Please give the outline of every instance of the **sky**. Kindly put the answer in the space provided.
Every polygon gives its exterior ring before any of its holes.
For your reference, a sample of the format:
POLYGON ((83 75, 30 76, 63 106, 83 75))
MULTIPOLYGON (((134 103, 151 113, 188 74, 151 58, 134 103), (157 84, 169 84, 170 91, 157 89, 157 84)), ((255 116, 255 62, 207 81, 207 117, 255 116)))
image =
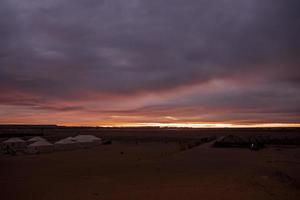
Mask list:
POLYGON ((300 124, 300 11, 300 1, 294 0, 166 0, 0 0, 0 123, 80 125, 102 126, 167 125, 195 126, 200 125, 226 126, 231 125, 300 124))

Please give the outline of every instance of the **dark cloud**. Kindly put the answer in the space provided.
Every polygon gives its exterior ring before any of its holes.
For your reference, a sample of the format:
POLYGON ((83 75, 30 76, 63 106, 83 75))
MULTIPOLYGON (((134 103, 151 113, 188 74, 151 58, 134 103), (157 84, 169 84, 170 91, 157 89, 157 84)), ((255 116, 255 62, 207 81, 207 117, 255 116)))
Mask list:
MULTIPOLYGON (((70 110, 103 110, 110 96, 114 100, 116 96, 136 101, 137 96, 151 94, 157 96, 155 100, 144 100, 128 108, 136 111, 145 107, 158 108, 162 106, 166 108, 165 114, 171 113, 173 108, 180 108, 187 110, 191 107, 201 107, 205 110, 217 110, 230 109, 232 113, 247 110, 246 114, 254 111, 258 113, 265 111, 280 113, 291 112, 299 121, 299 107, 297 103, 300 97, 299 85, 300 27, 299 1, 295 0, 264 1, 256 0, 219 0, 215 1, 205 0, 166 0, 162 1, 140 0, 113 0, 27 0, 2 0, 0 4, 0 80, 1 104, 22 105, 29 105, 34 109, 41 108, 65 111, 70 110), (222 91, 212 89, 208 92, 193 90, 192 94, 176 94, 175 89, 180 90, 198 85, 205 85, 218 80, 225 80, 225 85, 232 80, 238 87, 233 90, 228 87, 223 87, 222 91), (59 102, 75 100, 98 101, 98 105, 78 102, 68 106, 59 102), (102 101, 103 96, 108 97, 102 101)), ((109 106, 119 107, 117 100, 109 106)), ((197 116, 196 112, 187 114, 197 116)), ((116 110, 110 107, 105 110, 116 110)), ((213 116, 217 119, 217 113, 213 116)))

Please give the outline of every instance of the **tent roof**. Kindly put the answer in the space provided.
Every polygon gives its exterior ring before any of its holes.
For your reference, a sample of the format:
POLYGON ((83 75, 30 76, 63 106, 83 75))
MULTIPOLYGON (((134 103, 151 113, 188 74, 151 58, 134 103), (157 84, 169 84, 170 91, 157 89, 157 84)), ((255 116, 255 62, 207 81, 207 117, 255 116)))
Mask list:
POLYGON ((45 141, 47 140, 42 137, 36 136, 37 137, 33 137, 27 141, 35 142, 38 141, 45 141))
POLYGON ((88 138, 79 138, 74 141, 76 142, 91 142, 95 141, 95 140, 88 138))
POLYGON ((47 141, 38 141, 36 142, 35 142, 29 145, 29 146, 33 147, 34 146, 50 146, 54 145, 47 141))
POLYGON ((79 135, 77 136, 76 136, 73 138, 77 141, 86 141, 90 140, 93 141, 97 140, 101 140, 101 139, 95 136, 91 135, 79 135))
POLYGON ((26 142, 22 139, 18 138, 10 138, 7 140, 3 141, 3 143, 21 143, 26 142))
POLYGON ((71 144, 75 143, 71 137, 67 138, 65 138, 60 140, 55 143, 56 144, 71 144))

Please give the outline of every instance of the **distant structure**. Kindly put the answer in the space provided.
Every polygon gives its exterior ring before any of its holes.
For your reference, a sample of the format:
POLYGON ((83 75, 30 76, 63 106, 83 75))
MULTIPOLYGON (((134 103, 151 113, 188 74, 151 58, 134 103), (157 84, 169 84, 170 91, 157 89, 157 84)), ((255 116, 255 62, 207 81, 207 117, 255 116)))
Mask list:
POLYGON ((27 153, 33 154, 44 153, 46 153, 53 152, 54 150, 54 145, 45 140, 43 141, 37 141, 29 145, 28 144, 27 153))
POLYGON ((235 135, 229 135, 227 136, 222 137, 218 139, 217 139, 214 145, 214 146, 219 147, 249 147, 249 142, 243 138, 235 135))
POLYGON ((250 137, 242 137, 234 135, 227 135, 229 136, 225 136, 218 139, 217 140, 214 144, 215 147, 226 147, 245 148, 249 148, 252 150, 258 150, 265 147, 264 141, 263 138, 259 137, 252 136, 250 137))
POLYGON ((27 143, 31 144, 32 143, 41 141, 45 141, 47 140, 42 137, 38 136, 37 136, 32 138, 28 140, 27 139, 27 143))
POLYGON ((77 135, 79 136, 75 136, 74 139, 76 140, 85 139, 83 140, 97 141, 101 141, 101 138, 95 137, 97 136, 89 135, 77 135))
POLYGON ((74 141, 79 144, 80 148, 88 148, 88 147, 100 145, 102 142, 103 141, 99 138, 95 136, 91 135, 78 135, 73 138, 73 142, 74 141))
POLYGON ((70 150, 93 147, 99 145, 103 143, 102 139, 92 135, 78 135, 74 137, 69 137, 62 139, 58 141, 53 144, 49 142, 44 138, 39 136, 36 136, 31 138, 26 141, 22 139, 16 137, 8 139, 2 142, 0 148, 1 146, 1 152, 14 155, 18 152, 33 154, 52 152, 56 150, 59 151, 70 150))
POLYGON ((8 150, 21 151, 25 150, 27 146, 26 142, 22 139, 18 138, 12 138, 8 139, 2 142, 2 150, 3 148, 5 152, 6 148, 8 150))
POLYGON ((58 141, 54 144, 55 150, 73 150, 77 148, 78 148, 78 144, 76 143, 72 137, 67 137, 69 138, 62 139, 58 141))

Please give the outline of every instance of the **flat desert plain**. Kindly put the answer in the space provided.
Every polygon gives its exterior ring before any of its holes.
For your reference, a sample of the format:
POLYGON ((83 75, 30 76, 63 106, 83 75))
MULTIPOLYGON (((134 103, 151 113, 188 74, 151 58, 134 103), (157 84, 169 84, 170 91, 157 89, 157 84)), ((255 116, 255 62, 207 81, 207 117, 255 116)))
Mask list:
POLYGON ((146 141, 141 142, 123 141, 114 142, 110 145, 104 145, 93 148, 34 155, 22 155, 16 156, 0 155, 0 197, 4 200, 53 200, 62 199, 66 200, 109 199, 140 199, 150 200, 159 199, 216 199, 220 200, 275 199, 281 200, 288 199, 300 199, 300 147, 293 147, 271 146, 258 151, 252 151, 248 149, 230 148, 211 148, 212 143, 206 143, 190 149, 182 150, 178 142, 146 141))

